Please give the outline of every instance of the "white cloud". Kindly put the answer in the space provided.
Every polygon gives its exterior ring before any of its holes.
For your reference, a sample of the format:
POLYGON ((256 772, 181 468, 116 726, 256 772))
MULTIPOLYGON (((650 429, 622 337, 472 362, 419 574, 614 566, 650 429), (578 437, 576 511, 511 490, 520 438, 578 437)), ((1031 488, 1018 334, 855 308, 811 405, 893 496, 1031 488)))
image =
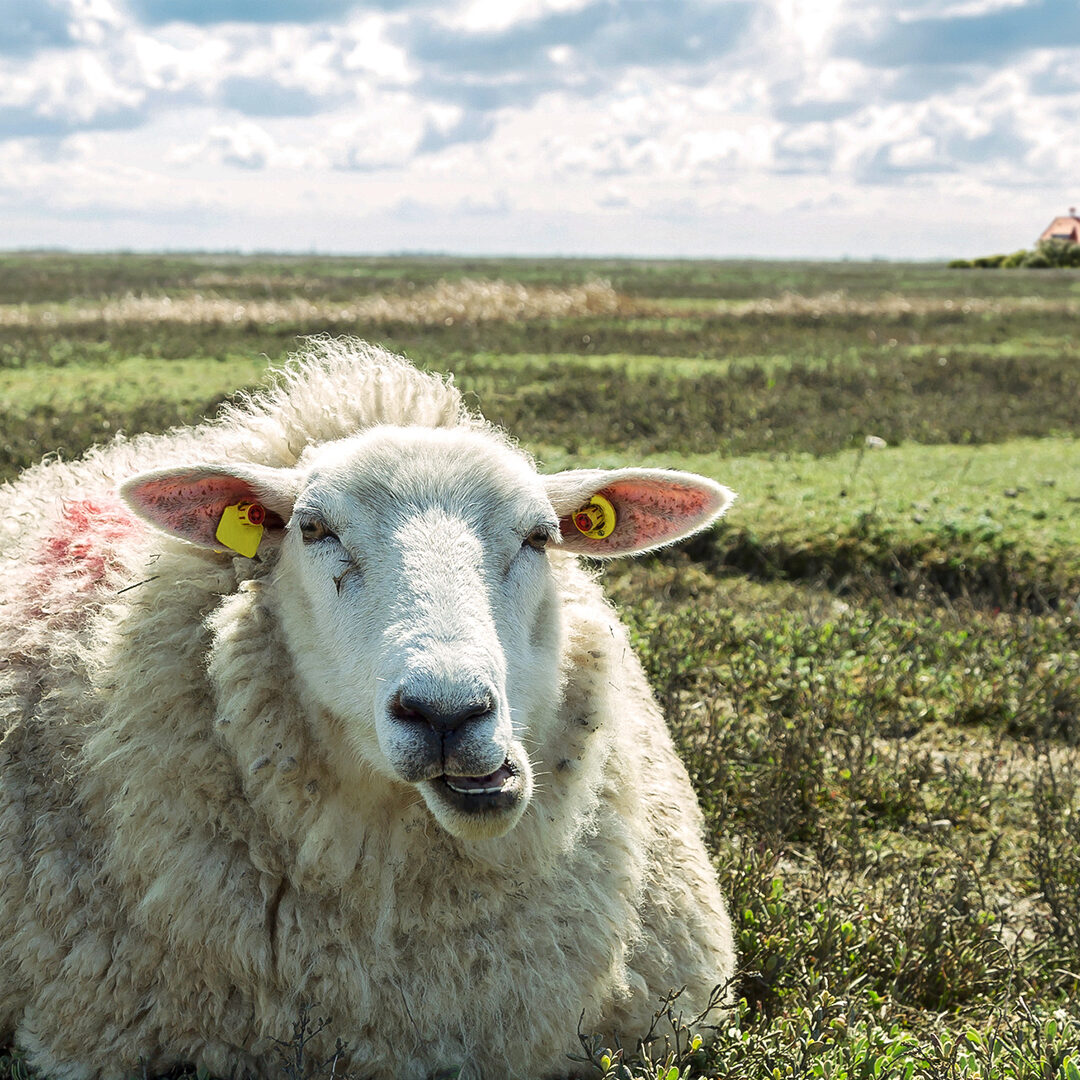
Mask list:
POLYGON ((455 10, 443 14, 444 21, 450 26, 470 32, 503 31, 524 21, 533 21, 549 14, 581 10, 597 0, 466 0, 455 10))
POLYGON ((343 72, 364 72, 383 83, 392 84, 403 84, 414 80, 417 74, 411 70, 407 53, 403 47, 389 40, 387 34, 389 20, 382 16, 364 15, 349 22, 337 35, 341 42, 343 54, 342 66, 343 72))
POLYGON ((925 135, 900 141, 896 141, 887 146, 887 158, 888 164, 900 170, 924 170, 936 167, 940 163, 934 138, 925 135))
POLYGON ((113 34, 123 25, 124 19, 118 8, 108 0, 69 0, 70 28, 72 39, 82 45, 92 47, 99 47, 106 44, 109 38, 113 34))
POLYGON ((232 22, 210 22, 192 0, 167 10, 189 10, 188 21, 163 22, 164 0, 43 0, 36 8, 2 0, 20 15, 0 83, 0 228, 11 238, 32 219, 39 235, 99 236, 130 247, 123 221, 138 235, 243 247, 229 231, 264 222, 257 246, 341 246, 349 236, 399 249, 426 235, 428 247, 506 250, 509 241, 602 251, 620 237, 655 254, 666 236, 673 254, 712 243, 721 254, 733 244, 803 244, 792 254, 866 252, 868 227, 882 238, 872 253, 922 242, 927 256, 957 250, 965 233, 940 209, 961 196, 1028 243, 1040 198, 1066 206, 1080 198, 1070 187, 1080 168, 1073 130, 1080 107, 1080 23, 1061 1, 963 0, 945 7, 928 0, 716 0, 461 0, 453 4, 376 2, 348 12, 345 0, 317 0, 307 21, 273 21, 282 0, 226 0, 232 22), (933 65, 913 46, 939 33, 951 41, 972 26, 989 36, 981 51, 968 41, 953 60, 935 43, 933 65), (176 214, 177 191, 197 192, 185 216, 176 214), (776 225, 784 212, 804 222, 797 230, 776 225), (95 212, 114 223, 105 235, 91 222, 95 212))
POLYGON ((132 78, 140 80, 147 89, 166 95, 185 96, 195 89, 200 91, 215 84, 232 53, 229 42, 225 39, 209 37, 193 30, 185 30, 168 36, 134 32, 127 35, 122 52, 132 78))
POLYGON ((424 117, 404 97, 369 101, 366 109, 356 115, 340 119, 334 123, 321 143, 333 168, 365 171, 370 170, 407 167, 425 131, 424 117))
MULTIPOLYGON (((825 50, 835 29, 843 17, 850 17, 851 12, 846 10, 851 0, 776 0, 774 7, 777 18, 776 25, 787 47, 805 56, 820 56, 825 50)), ((858 5, 861 17, 866 18, 865 5, 858 5)))
POLYGON ((0 134, 19 137, 39 133, 51 136, 67 133, 84 127, 130 125, 139 122, 139 111, 146 100, 146 88, 120 78, 104 57, 90 50, 79 48, 55 54, 51 53, 38 56, 18 66, 12 65, 8 78, 0 83, 0 134))
POLYGON ((206 136, 201 142, 176 148, 169 157, 176 162, 186 163, 198 160, 204 163, 208 156, 224 164, 246 169, 263 169, 277 153, 278 147, 274 140, 261 126, 248 121, 231 126, 219 125, 211 127, 206 136))

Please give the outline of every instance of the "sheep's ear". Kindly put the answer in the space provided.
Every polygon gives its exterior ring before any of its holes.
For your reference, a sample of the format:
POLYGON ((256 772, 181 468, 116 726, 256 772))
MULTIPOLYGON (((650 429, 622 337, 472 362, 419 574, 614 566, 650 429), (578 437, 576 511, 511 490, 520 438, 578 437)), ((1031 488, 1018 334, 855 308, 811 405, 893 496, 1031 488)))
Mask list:
POLYGON ((548 495, 559 517, 563 549, 597 558, 606 558, 643 552, 675 542, 712 524, 725 512, 736 496, 728 488, 696 474, 665 470, 626 469, 610 471, 573 470, 544 477, 548 495))
POLYGON ((218 550, 232 547, 244 554, 253 554, 261 538, 277 538, 290 516, 299 487, 299 478, 293 470, 247 465, 239 466, 197 465, 152 471, 134 476, 121 486, 120 494, 134 512, 160 530, 193 543, 218 550), (232 543, 218 539, 218 529, 227 508, 254 504, 266 513, 256 511, 252 519, 261 518, 262 531, 256 535, 249 529, 240 532, 254 538, 254 548, 248 549, 249 540, 232 543))

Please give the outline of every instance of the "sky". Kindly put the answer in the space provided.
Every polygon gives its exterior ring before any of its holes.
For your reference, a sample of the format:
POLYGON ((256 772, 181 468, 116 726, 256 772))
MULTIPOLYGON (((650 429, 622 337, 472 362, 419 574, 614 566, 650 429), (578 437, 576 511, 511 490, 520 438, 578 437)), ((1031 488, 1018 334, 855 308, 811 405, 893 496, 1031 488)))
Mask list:
POLYGON ((1029 248, 1051 218, 1080 203, 1080 3, 1073 0, 422 0, 0 0, 0 249, 295 251, 329 253, 432 252, 499 255, 625 255, 645 257, 936 258, 1029 248))

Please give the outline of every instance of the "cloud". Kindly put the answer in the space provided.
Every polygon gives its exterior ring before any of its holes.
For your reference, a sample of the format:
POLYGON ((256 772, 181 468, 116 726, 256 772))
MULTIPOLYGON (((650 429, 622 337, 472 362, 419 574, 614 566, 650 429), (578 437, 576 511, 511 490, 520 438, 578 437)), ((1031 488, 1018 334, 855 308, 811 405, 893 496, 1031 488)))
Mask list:
POLYGON ((992 122, 987 130, 976 133, 957 131, 946 134, 940 144, 940 159, 955 168, 957 164, 964 165, 991 165, 995 163, 1003 163, 1011 167, 1025 162, 1035 144, 1019 130, 1011 115, 1001 114, 992 122))
POLYGON ((635 0, 634 4, 593 3, 577 11, 558 12, 501 30, 465 33, 426 23, 414 30, 410 50, 417 59, 436 64, 452 64, 459 70, 498 76, 508 70, 508 60, 518 66, 550 68, 558 62, 550 53, 561 46, 581 63, 606 68, 636 65, 651 67, 674 63, 701 63, 729 52, 755 11, 753 4, 737 1, 708 3, 691 0, 635 0))
POLYGON ((398 28, 399 40, 422 74, 417 88, 429 96, 457 101, 477 110, 529 104, 542 94, 557 88, 574 93, 595 92, 601 83, 609 86, 622 70, 632 67, 663 68, 710 65, 733 50, 750 24, 758 5, 742 0, 636 0, 628 5, 599 0, 579 9, 550 13, 497 30, 468 31, 428 19, 414 20, 398 28))
MULTIPOLYGON (((1080 173, 1080 150, 1068 136, 1080 107, 1080 7, 1058 0, 275 0, 0 0, 4 78, 0 83, 0 163, 9 155, 11 179, 0 178, 0 196, 39 185, 40 220, 84 207, 114 206, 116 220, 146 221, 180 191, 204 193, 215 205, 214 231, 199 241, 204 223, 176 235, 207 246, 242 219, 270 247, 292 242, 329 248, 346 242, 333 222, 363 215, 363 244, 408 245, 410 235, 445 248, 581 247, 638 244, 637 221, 652 251, 700 250, 741 237, 747 253, 791 245, 761 226, 795 208, 813 223, 812 207, 842 198, 833 220, 855 230, 858 243, 832 238, 819 220, 814 236, 841 250, 865 250, 862 229, 883 229, 889 215, 923 213, 960 198, 988 207, 1007 189, 1010 207, 1080 173)), ((13 213, 3 224, 4 236, 29 235, 13 213)), ((162 216, 158 243, 168 243, 173 219, 162 216)), ((1065 206, 1080 197, 1062 190, 1052 197, 1065 206)))
POLYGON ((224 107, 235 110, 249 116, 274 117, 290 117, 313 116, 339 103, 343 99, 341 94, 325 95, 316 94, 301 86, 287 86, 270 77, 237 76, 225 78, 218 88, 217 99, 224 107))
POLYGON ((878 99, 894 102, 920 102, 934 96, 949 95, 965 88, 976 87, 985 80, 985 75, 978 69, 970 65, 954 64, 927 64, 917 63, 896 70, 879 83, 878 99))
POLYGON ((904 67, 910 65, 998 64, 1031 49, 1080 46, 1080 7, 1075 0, 1037 0, 1031 3, 978 13, 903 19, 894 15, 868 34, 849 29, 837 43, 837 53, 857 58, 869 65, 877 67, 904 67))
POLYGON ((209 215, 197 213, 200 205, 208 210, 211 201, 205 189, 182 187, 168 181, 145 162, 131 163, 117 160, 119 154, 100 154, 99 138, 116 139, 131 146, 128 134, 78 136, 55 142, 10 141, 0 145, 0 201, 12 211, 12 227, 27 243, 38 244, 48 235, 65 244, 83 232, 68 226, 82 221, 97 238, 98 246, 119 247, 127 242, 116 233, 132 222, 152 221, 190 229, 194 226, 213 224, 209 215))
POLYGON ((55 0, 0 0, 0 54, 12 56, 23 56, 30 55, 42 49, 69 46, 75 42, 70 13, 55 0))
POLYGON ((116 72, 106 59, 90 50, 79 48, 57 53, 46 52, 19 65, 12 65, 6 78, 0 85, 0 139, 31 136, 55 137, 85 130, 116 130, 137 128, 147 120, 147 92, 116 72))
POLYGON ((777 139, 774 145, 774 159, 777 169, 784 174, 817 173, 827 172, 835 159, 837 137, 831 126, 824 123, 812 123, 804 126, 792 127, 777 139))
POLYGON ((261 127, 249 121, 230 126, 220 125, 212 127, 200 144, 178 150, 173 156, 178 160, 203 160, 210 155, 225 164, 245 170, 260 170, 266 167, 276 149, 275 140, 261 127))
POLYGON ((429 121, 415 151, 420 154, 436 153, 450 146, 461 143, 482 142, 490 137, 495 127, 495 119, 480 112, 465 109, 456 120, 450 124, 441 126, 433 121, 429 121))
POLYGON ((866 184, 891 185, 911 177, 946 171, 946 166, 935 161, 935 147, 932 139, 915 139, 899 141, 876 147, 864 157, 857 172, 858 181, 866 184))
POLYGON ((145 113, 140 109, 120 107, 98 111, 89 116, 44 113, 34 107, 23 105, 0 107, 0 140, 25 137, 50 138, 64 137, 80 131, 111 131, 136 129, 146 122, 145 113))
POLYGON ((1080 70, 1074 57, 1070 57, 1067 61, 1061 60, 1050 64, 1033 73, 1030 82, 1030 91, 1039 96, 1048 96, 1071 95, 1080 93, 1080 70))
POLYGON ((358 109, 345 111, 318 142, 321 150, 335 171, 375 173, 391 170, 408 170, 428 129, 442 130, 454 126, 455 114, 451 108, 434 109, 420 105, 405 93, 367 94, 358 109))
POLYGON ((306 173, 329 169, 330 162, 324 149, 309 143, 303 145, 296 137, 295 124, 292 130, 276 127, 272 132, 260 124, 245 119, 236 123, 212 125, 200 141, 171 147, 167 155, 170 163, 187 167, 192 175, 205 173, 216 165, 224 165, 249 172, 275 169, 283 172, 306 173))
POLYGON ((790 125, 813 124, 838 120, 851 115, 859 110, 865 105, 865 101, 856 100, 836 101, 811 100, 794 103, 776 105, 773 110, 773 115, 782 122, 790 125))
MULTIPOLYGON (((341 18, 359 5, 359 0, 250 0, 148 0, 130 0, 129 6, 132 12, 142 23, 152 26, 175 22, 184 22, 200 25, 211 25, 229 22, 240 22, 264 24, 283 23, 311 23, 341 18)), ((392 9, 403 5, 388 0, 376 6, 392 9)))
POLYGON ((967 102, 936 102, 910 110, 896 105, 877 110, 872 121, 853 130, 851 144, 860 146, 854 170, 857 179, 868 184, 904 183, 913 178, 944 174, 960 177, 968 175, 1010 184, 1029 180, 1036 143, 1016 117, 1006 94, 976 96, 967 102))
POLYGON ((414 85, 415 91, 427 101, 456 104, 467 111, 478 113, 493 112, 502 109, 527 109, 545 94, 570 89, 575 95, 590 97, 602 91, 606 84, 599 80, 578 78, 569 84, 565 78, 539 72, 508 74, 500 78, 479 79, 474 76, 455 75, 451 72, 445 73, 426 72, 414 85))

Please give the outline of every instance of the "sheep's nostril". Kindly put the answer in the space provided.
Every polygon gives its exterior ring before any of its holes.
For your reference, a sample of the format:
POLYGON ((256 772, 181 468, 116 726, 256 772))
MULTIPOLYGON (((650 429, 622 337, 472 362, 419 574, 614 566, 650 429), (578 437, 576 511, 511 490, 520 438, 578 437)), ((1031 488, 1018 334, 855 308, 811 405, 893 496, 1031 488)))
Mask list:
MULTIPOLYGON (((406 704, 406 699, 399 693, 394 696, 389 703, 389 712, 395 719, 408 722, 425 720, 425 716, 410 704, 406 704)), ((414 699, 408 699, 411 704, 414 699)))
POLYGON ((456 731, 470 721, 486 717, 494 711, 494 701, 490 694, 485 694, 459 708, 446 708, 442 704, 426 700, 404 692, 398 692, 389 703, 389 712, 395 719, 405 722, 424 722, 436 732, 443 733, 456 731))

